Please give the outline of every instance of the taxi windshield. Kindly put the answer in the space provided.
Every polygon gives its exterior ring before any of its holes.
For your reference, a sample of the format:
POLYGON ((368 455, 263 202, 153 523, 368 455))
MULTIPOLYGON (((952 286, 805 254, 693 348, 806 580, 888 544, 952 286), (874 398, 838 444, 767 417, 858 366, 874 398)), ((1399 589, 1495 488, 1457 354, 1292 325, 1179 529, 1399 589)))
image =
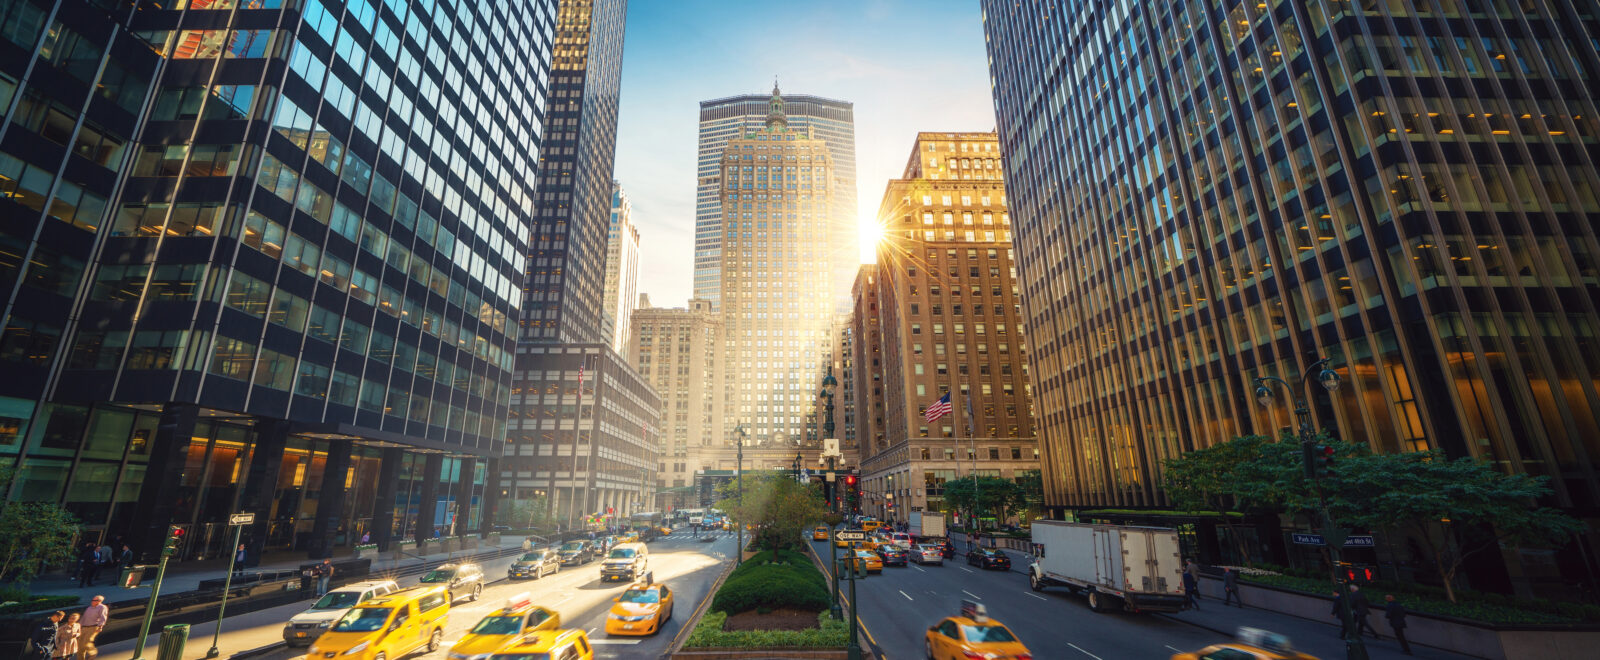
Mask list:
POLYGON ((620 602, 629 603, 659 603, 659 595, 655 590, 631 589, 623 592, 620 602))
POLYGON ((584 544, 580 541, 569 541, 561 546, 561 551, 577 551, 582 549, 584 544))
POLYGON ((357 608, 347 613, 332 627, 332 631, 339 632, 370 632, 380 630, 392 611, 392 608, 357 608))
POLYGON ((1007 628, 1000 626, 973 626, 961 625, 961 631, 967 641, 977 643, 989 643, 1012 642, 1017 641, 1007 628))
POLYGON ((455 569, 438 569, 430 572, 419 581, 425 583, 448 582, 455 576, 455 569))
POLYGON ((344 609, 352 607, 361 600, 361 594, 357 592, 330 592, 314 604, 311 609, 327 610, 328 609, 344 609))
POLYGON ((636 553, 636 550, 632 548, 618 548, 613 550, 609 553, 608 558, 615 559, 630 559, 634 557, 636 553))
POLYGON ((470 630, 470 634, 483 635, 512 635, 520 632, 522 617, 518 616, 487 616, 478 623, 470 630))

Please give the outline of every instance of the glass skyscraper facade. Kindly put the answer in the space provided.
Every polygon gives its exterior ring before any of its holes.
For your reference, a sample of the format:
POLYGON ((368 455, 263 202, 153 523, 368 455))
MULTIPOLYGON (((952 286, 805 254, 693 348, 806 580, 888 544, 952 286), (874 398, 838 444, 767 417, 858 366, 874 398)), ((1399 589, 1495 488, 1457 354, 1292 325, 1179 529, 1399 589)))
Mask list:
POLYGON ((222 555, 228 513, 255 512, 245 537, 253 552, 302 549, 318 556, 367 536, 379 543, 480 530, 493 509, 493 467, 502 449, 534 194, 554 22, 554 2, 464 3, 441 0, 178 0, 147 2, 6 0, 0 3, 0 321, 0 462, 18 468, 7 498, 61 503, 81 518, 88 532, 151 553, 170 523, 191 527, 184 557, 222 555))
MULTIPOLYGON (((722 180, 721 168, 723 151, 729 140, 741 138, 764 127, 769 108, 770 95, 750 94, 701 102, 697 160, 694 297, 711 301, 716 310, 721 306, 722 216, 722 180)), ((838 250, 849 250, 840 262, 842 270, 834 273, 834 282, 849 282, 854 275, 854 265, 858 257, 854 222, 856 217, 856 167, 853 103, 809 95, 787 94, 783 96, 785 113, 792 129, 800 132, 811 131, 815 137, 827 141, 836 180, 833 205, 834 223, 842 223, 834 232, 838 250)))
POLYGON ((1475 571, 1479 586, 1560 589, 1559 575, 1588 575, 1600 498, 1600 245, 1595 241, 1600 171, 1596 167, 1597 4, 1590 2, 1201 1, 1146 3, 1112 0, 1053 2, 984 0, 983 8, 1043 439, 1046 501, 1054 509, 1162 507, 1161 460, 1245 433, 1271 434, 1294 423, 1286 406, 1263 409, 1250 396, 1256 376, 1294 377, 1319 356, 1333 359, 1345 386, 1311 397, 1314 425, 1383 453, 1435 449, 1550 478, 1549 502, 1591 522, 1587 538, 1557 553, 1505 550, 1503 571, 1475 571))

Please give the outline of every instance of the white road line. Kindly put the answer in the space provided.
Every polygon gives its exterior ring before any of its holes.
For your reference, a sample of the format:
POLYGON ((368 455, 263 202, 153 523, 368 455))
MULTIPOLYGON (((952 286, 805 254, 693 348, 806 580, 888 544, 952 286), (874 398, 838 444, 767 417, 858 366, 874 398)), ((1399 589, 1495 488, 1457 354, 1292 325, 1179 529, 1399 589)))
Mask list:
POLYGON ((919 566, 912 566, 912 568, 914 568, 920 572, 927 572, 919 566))
POLYGON ((1021 593, 1036 598, 1040 600, 1050 600, 1043 597, 1038 596, 1035 594, 1025 591, 1021 593))
POLYGON ((1175 652, 1182 653, 1184 652, 1176 648, 1169 645, 1163 645, 1167 648, 1175 652))
POLYGON ((962 592, 976 599, 981 600, 982 600, 982 598, 968 591, 964 590, 962 590, 962 592))
POLYGON ((1104 660, 1099 657, 1069 642, 1068 645, 1082 653, 1096 660, 1104 660))
POLYGON ((958 566, 960 569, 969 573, 973 573, 974 571, 965 567, 958 566))
POLYGON ((643 640, 634 639, 634 640, 607 639, 603 638, 601 639, 590 639, 589 642, 592 645, 635 645, 641 643, 643 640))
POLYGON ((907 594, 903 590, 899 590, 900 593, 909 600, 913 600, 913 598, 907 594))
POLYGON ((593 628, 588 629, 587 633, 592 636, 595 632, 596 628, 591 627, 593 628))

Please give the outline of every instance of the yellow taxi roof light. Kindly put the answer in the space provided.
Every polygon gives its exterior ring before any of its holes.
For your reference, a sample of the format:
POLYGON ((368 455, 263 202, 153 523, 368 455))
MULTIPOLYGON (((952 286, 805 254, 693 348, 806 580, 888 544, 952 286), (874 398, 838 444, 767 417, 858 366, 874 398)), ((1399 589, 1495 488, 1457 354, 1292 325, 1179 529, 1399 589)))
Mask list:
POLYGON ((531 593, 527 592, 523 592, 514 595, 507 598, 505 604, 504 609, 509 610, 513 610, 518 609, 532 605, 531 593))
POLYGON ((963 600, 961 604, 961 616, 968 618, 977 623, 984 623, 988 621, 987 608, 982 604, 967 600, 963 600))

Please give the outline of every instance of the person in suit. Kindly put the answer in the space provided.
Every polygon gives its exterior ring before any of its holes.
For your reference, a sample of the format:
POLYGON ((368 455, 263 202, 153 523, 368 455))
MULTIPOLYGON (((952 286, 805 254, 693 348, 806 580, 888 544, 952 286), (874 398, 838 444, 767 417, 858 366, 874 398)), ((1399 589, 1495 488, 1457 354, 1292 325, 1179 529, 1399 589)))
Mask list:
POLYGON ((1342 607, 1344 596, 1340 591, 1336 590, 1332 592, 1332 607, 1331 614, 1339 623, 1340 632, 1339 637, 1345 640, 1348 636, 1348 629, 1342 615, 1342 607))
POLYGON ((1242 608, 1242 598, 1239 592, 1237 572, 1230 567, 1224 567, 1223 586, 1225 593, 1225 606, 1229 604, 1234 604, 1238 607, 1242 608))
POLYGON ((55 658, 54 650, 57 627, 62 623, 66 616, 63 611, 56 611, 38 625, 30 636, 29 651, 28 657, 37 656, 45 658, 55 658))
POLYGON ((1405 655, 1412 655, 1409 645, 1404 633, 1407 612, 1404 606, 1391 594, 1385 594, 1385 616, 1399 643, 1405 655))
POLYGON ((1357 585, 1351 584, 1349 588, 1351 595, 1351 608, 1354 616, 1355 634, 1359 636, 1363 630, 1371 632, 1375 639, 1382 639, 1372 627, 1368 618, 1371 608, 1370 602, 1357 585))

